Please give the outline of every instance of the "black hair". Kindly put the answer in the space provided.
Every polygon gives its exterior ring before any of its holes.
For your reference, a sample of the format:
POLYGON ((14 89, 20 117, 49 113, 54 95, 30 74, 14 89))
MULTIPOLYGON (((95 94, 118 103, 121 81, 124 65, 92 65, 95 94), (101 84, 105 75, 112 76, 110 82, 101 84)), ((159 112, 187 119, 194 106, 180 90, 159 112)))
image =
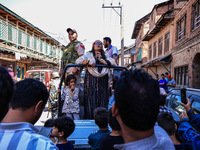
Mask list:
POLYGON ((111 44, 112 41, 110 37, 104 37, 103 40, 107 41, 111 44))
POLYGON ((172 116, 173 115, 171 115, 167 113, 161 113, 158 117, 157 121, 159 126, 163 128, 167 133, 169 136, 174 135, 175 131, 175 122, 172 116))
POLYGON ((73 120, 74 119, 70 119, 72 118, 65 116, 61 116, 63 117, 60 117, 56 119, 55 118, 54 125, 57 129, 58 127, 58 131, 60 132, 64 132, 64 138, 68 138, 73 132, 75 128, 75 124, 73 120))
POLYGON ((164 74, 161 74, 161 76, 164 76, 164 74))
POLYGON ((95 122, 100 128, 104 128, 108 127, 108 110, 104 107, 99 107, 95 109, 94 112, 94 118, 95 122))
POLYGON ((136 69, 132 71, 123 71, 115 86, 114 96, 115 98, 116 107, 118 108, 119 114, 124 124, 130 128, 135 130, 144 131, 151 129, 154 127, 158 115, 159 109, 159 105, 160 95, 159 86, 158 82, 142 69, 136 69))
POLYGON ((121 128, 115 116, 114 118, 112 115, 112 111, 110 110, 113 108, 109 109, 109 115, 108 120, 109 124, 113 131, 114 130, 121 130, 121 128))
POLYGON ((44 107, 48 99, 49 95, 47 89, 43 83, 37 80, 33 79, 26 79, 16 83, 16 89, 12 99, 10 103, 10 105, 12 109, 16 109, 21 108, 25 110, 37 104, 38 102, 42 100, 43 101, 43 105, 44 107))
POLYGON ((166 76, 170 74, 168 73, 167 71, 165 74, 166 76))
POLYGON ((9 103, 13 95, 14 91, 14 83, 6 68, 1 66, 0 67, 0 122, 3 119, 7 112, 9 107, 9 103))
MULTIPOLYGON (((103 59, 106 59, 105 53, 103 49, 101 51, 101 55, 103 59)), ((94 58, 95 57, 95 53, 94 46, 93 46, 91 51, 89 52, 93 53, 94 58)))
POLYGON ((76 82, 76 77, 72 74, 71 74, 67 75, 67 76, 65 84, 67 86, 69 86, 70 80, 75 79, 76 82))
POLYGON ((160 106, 164 106, 166 102, 166 96, 164 95, 160 95, 160 106))
POLYGON ((117 81, 119 78, 118 76, 114 76, 113 81, 112 87, 114 90, 115 86, 115 85, 117 81))
POLYGON ((49 119, 44 123, 44 127, 53 127, 55 125, 53 123, 55 119, 49 119))

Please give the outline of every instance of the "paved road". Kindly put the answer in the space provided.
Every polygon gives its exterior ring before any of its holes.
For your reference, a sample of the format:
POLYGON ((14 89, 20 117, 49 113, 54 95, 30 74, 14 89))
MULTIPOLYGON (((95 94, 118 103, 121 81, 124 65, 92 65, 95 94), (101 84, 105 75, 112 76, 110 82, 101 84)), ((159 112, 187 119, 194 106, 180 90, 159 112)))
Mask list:
POLYGON ((51 118, 51 114, 49 112, 49 116, 48 114, 47 107, 47 104, 40 118, 36 123, 35 126, 43 126, 46 120, 50 119, 51 118), (48 117, 46 116, 48 115, 48 117))

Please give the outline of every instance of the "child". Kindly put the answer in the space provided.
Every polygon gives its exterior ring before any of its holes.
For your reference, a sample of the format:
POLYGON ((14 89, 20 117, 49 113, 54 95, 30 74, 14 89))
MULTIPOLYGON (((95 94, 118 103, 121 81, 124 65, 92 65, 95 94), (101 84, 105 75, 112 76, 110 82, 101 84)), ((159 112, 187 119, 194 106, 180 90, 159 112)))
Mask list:
POLYGON ((66 88, 64 89, 65 95, 64 103, 63 104, 62 113, 63 113, 67 114, 65 115, 75 120, 78 120, 79 118, 79 110, 80 112, 79 105, 79 99, 78 97, 79 93, 79 89, 75 87, 76 81, 76 77, 73 75, 68 75, 66 81, 66 88))
POLYGON ((61 116, 63 117, 60 117, 56 119, 55 118, 53 129, 51 135, 58 138, 58 143, 56 145, 59 149, 60 150, 72 150, 74 149, 73 144, 72 142, 67 140, 67 139, 73 132, 75 128, 75 125, 73 119, 69 118, 71 117, 61 116))
POLYGON ((113 117, 112 114, 111 110, 112 108, 109 111, 109 124, 112 129, 112 132, 109 134, 104 135, 100 140, 100 150, 114 150, 115 148, 113 147, 115 143, 116 144, 120 144, 124 143, 124 141, 122 135, 121 128, 116 118, 117 117, 113 117))
MULTIPOLYGON (((44 123, 44 127, 53 127, 54 123, 53 125, 54 119, 49 119, 44 123)), ((52 137, 52 133, 49 138, 53 141, 52 142, 56 144, 57 142, 55 138, 54 137, 53 135, 52 137)))
POLYGON ((106 134, 110 134, 111 133, 108 129, 108 110, 106 108, 102 107, 99 107, 94 110, 94 117, 95 123, 99 128, 99 130, 95 133, 91 133, 88 138, 89 140, 88 142, 91 147, 91 150, 99 150, 100 148, 100 140, 102 136, 106 134))
POLYGON ((176 149, 177 150, 188 150, 192 149, 190 145, 186 143, 182 143, 182 145, 176 138, 176 137, 175 133, 177 129, 177 126, 173 118, 170 114, 166 113, 162 113, 162 114, 158 116, 158 120, 157 121, 159 126, 163 128, 165 130, 172 140, 172 142, 173 142, 176 149))

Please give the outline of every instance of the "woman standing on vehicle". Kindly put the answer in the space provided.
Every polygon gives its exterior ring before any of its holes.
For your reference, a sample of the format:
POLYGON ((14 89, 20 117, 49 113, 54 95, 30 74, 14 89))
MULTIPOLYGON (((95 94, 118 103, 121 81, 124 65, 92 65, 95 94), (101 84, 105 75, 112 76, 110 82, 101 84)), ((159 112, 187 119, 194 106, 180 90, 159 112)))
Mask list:
MULTIPOLYGON (((109 80, 108 74, 109 70, 108 68, 94 67, 87 67, 86 70, 85 78, 84 83, 84 98, 85 118, 88 119, 92 119, 94 118, 93 113, 94 109, 98 107, 106 107, 107 109, 108 103, 108 78, 109 80)), ((97 40, 93 43, 92 50, 79 58, 76 61, 77 64, 88 64, 92 66, 95 66, 96 64, 109 65, 116 65, 115 60, 109 56, 109 54, 104 52, 102 42, 98 40, 97 40)))

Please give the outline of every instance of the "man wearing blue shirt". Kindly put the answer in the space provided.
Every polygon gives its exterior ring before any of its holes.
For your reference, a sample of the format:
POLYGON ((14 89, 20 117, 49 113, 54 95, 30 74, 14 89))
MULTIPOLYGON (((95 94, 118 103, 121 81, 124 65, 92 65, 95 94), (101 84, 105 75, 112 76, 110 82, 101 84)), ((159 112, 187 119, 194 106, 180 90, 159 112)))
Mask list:
POLYGON ((164 89, 165 90, 166 90, 167 84, 167 80, 166 82, 164 74, 161 74, 161 80, 160 78, 159 83, 160 87, 164 89))
POLYGON ((0 124, 0 150, 14 150, 12 149, 20 150, 57 150, 56 145, 48 138, 38 134, 38 129, 33 126, 39 119, 44 109, 49 96, 47 89, 43 83, 39 81, 32 79, 26 79, 16 83, 15 92, 10 102, 10 107, 6 115, 0 124))
POLYGON ((103 40, 104 47, 106 48, 106 52, 109 52, 107 53, 111 56, 110 57, 115 59, 116 63, 117 63, 118 50, 117 49, 115 46, 111 45, 111 41, 112 42, 110 38, 108 37, 104 37, 103 40))

